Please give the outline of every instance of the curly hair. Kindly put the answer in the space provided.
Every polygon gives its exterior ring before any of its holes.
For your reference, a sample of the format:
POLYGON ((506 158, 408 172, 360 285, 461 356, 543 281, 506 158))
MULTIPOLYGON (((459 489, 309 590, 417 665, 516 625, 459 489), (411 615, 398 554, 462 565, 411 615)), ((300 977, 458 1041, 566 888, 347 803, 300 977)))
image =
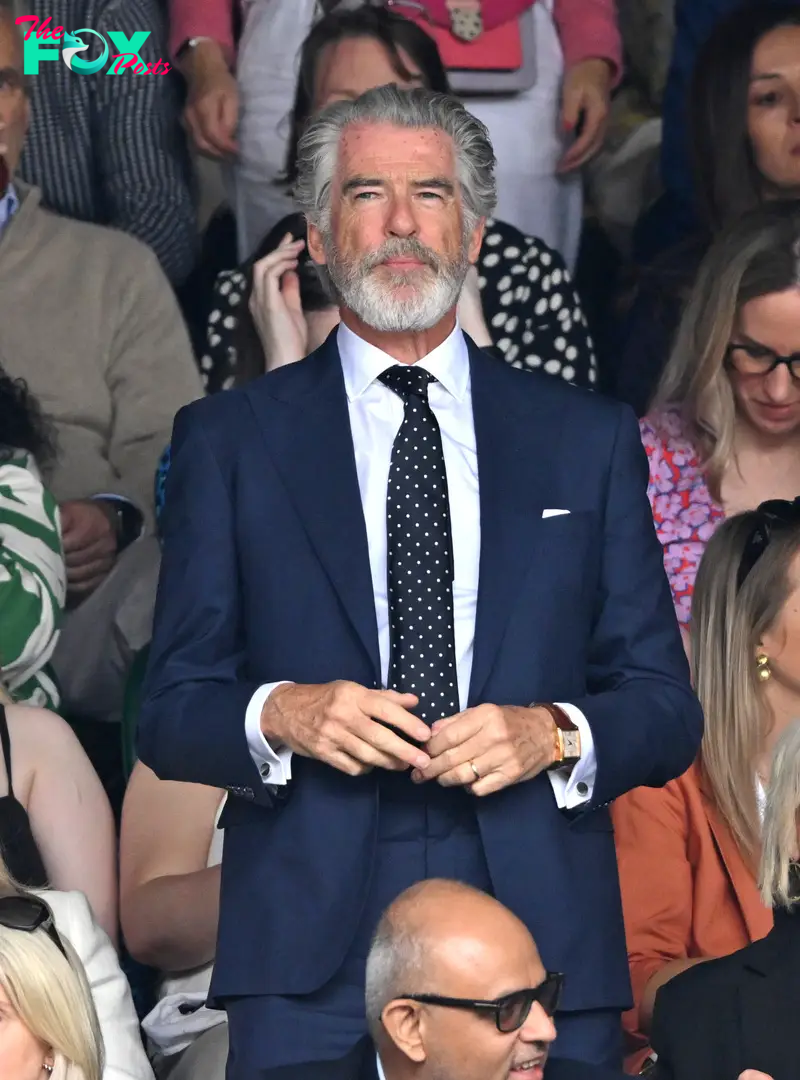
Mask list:
POLYGON ((50 462, 56 454, 55 437, 50 424, 43 415, 38 402, 30 393, 24 380, 11 378, 0 366, 0 461, 6 461, 16 449, 29 452, 41 467, 50 462))

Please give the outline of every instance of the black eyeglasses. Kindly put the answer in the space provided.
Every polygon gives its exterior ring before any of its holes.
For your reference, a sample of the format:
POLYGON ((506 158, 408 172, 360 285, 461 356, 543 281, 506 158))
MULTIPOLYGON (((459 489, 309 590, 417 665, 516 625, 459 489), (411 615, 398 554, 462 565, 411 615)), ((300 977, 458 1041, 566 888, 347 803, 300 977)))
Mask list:
POLYGON ((519 990, 492 1001, 448 997, 431 994, 403 994, 398 996, 424 1004, 489 1013, 493 1013, 496 1028, 502 1033, 510 1033, 516 1031, 525 1023, 534 1002, 538 1002, 550 1018, 557 1010, 564 981, 564 974, 549 971, 545 978, 538 986, 519 990))
POLYGON ((55 927, 52 912, 48 905, 38 897, 31 894, 13 894, 0 897, 0 925, 8 929, 30 932, 40 929, 44 930, 68 962, 69 958, 63 943, 55 927))
POLYGON ((731 343, 726 350, 726 359, 728 364, 741 374, 750 375, 766 376, 776 369, 780 364, 785 364, 793 378, 800 381, 800 353, 796 353, 786 356, 779 355, 772 350, 755 342, 746 343, 731 343))
POLYGON ((776 531, 800 525, 800 496, 791 501, 785 500, 769 500, 761 503, 755 511, 755 522, 743 552, 737 574, 737 591, 741 588, 745 580, 768 546, 776 531))

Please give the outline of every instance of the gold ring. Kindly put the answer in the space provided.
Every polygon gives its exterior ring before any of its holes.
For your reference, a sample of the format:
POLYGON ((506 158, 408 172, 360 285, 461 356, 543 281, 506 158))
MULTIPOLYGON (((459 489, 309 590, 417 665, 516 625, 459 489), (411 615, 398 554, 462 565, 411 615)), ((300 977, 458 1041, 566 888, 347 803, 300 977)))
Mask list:
POLYGON ((482 778, 474 762, 470 760, 469 764, 472 771, 477 781, 482 778))

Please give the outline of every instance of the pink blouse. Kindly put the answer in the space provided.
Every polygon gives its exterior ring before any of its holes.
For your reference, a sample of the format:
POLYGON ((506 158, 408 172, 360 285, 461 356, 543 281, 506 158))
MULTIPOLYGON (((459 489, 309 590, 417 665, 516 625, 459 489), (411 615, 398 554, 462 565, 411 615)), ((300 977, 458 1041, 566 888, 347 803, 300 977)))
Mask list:
POLYGON ((665 566, 678 619, 681 624, 689 623, 692 596, 697 569, 708 539, 724 519, 724 509, 712 499, 694 447, 684 432, 681 419, 677 411, 669 410, 647 416, 640 421, 641 438, 649 461, 648 493, 658 536, 663 548, 665 566))
MULTIPOLYGON (((565 70, 569 70, 581 61, 592 58, 606 59, 613 65, 617 79, 622 69, 622 45, 617 20, 614 0, 554 0, 553 12, 564 54, 565 70)), ((228 56, 232 59, 236 51, 233 32, 235 7, 242 0, 169 0, 169 50, 173 58, 182 44, 193 37, 209 37, 220 43, 228 56)), ((276 4, 283 0, 269 0, 276 4)))

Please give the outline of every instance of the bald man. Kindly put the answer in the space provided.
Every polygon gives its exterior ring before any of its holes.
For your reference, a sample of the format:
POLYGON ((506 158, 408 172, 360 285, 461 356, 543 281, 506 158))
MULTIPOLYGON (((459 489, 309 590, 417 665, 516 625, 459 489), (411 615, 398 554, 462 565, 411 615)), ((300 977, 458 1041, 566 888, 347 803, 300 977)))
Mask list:
MULTIPOLYGON (((460 882, 435 879, 418 883, 401 894, 382 915, 368 955, 366 973, 366 1015, 370 1036, 361 1040, 347 1056, 336 1061, 295 1065, 259 1072, 260 1080, 626 1080, 621 1072, 556 1057, 554 1014, 564 976, 545 971, 534 940, 523 923, 497 900, 460 882)), ((299 1027, 292 1035, 302 1045, 303 1031, 299 1027)))

